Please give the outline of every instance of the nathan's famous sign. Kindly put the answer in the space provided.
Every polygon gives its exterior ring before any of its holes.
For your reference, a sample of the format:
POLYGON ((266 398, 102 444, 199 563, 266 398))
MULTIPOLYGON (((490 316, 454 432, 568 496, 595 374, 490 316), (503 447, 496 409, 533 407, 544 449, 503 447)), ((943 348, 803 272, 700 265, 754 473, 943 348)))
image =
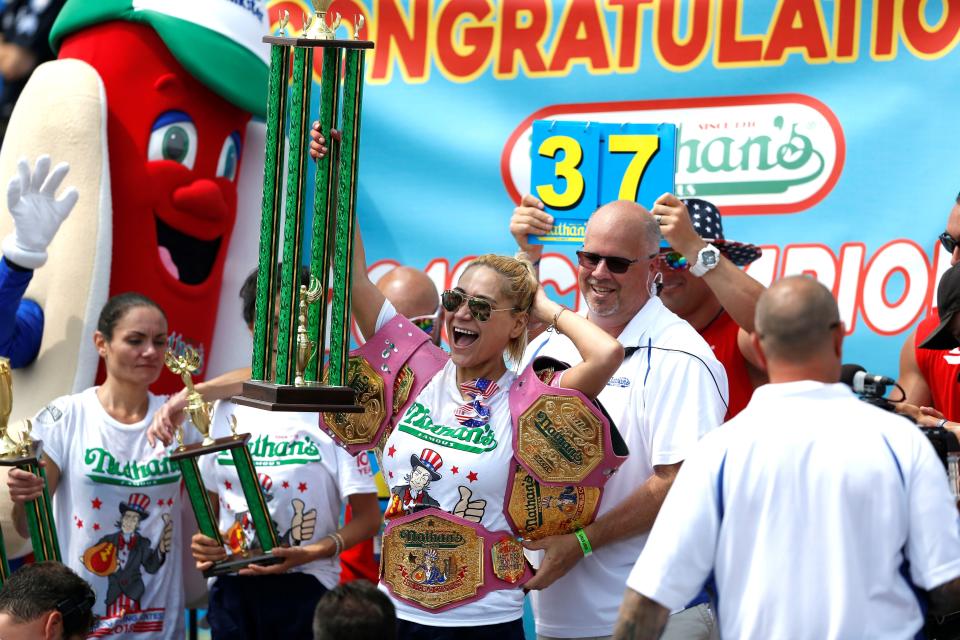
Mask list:
MULTIPOLYGON (((343 24, 353 24, 353 16, 363 14, 366 24, 360 36, 378 42, 367 63, 368 82, 390 82, 395 67, 406 82, 426 82, 434 69, 450 80, 465 83, 489 72, 496 78, 565 76, 576 66, 594 73, 635 73, 642 65, 657 64, 673 71, 684 72, 705 64, 720 68, 775 66, 799 56, 809 63, 849 63, 864 57, 882 61, 895 59, 901 49, 920 59, 937 59, 950 53, 960 40, 960 4, 948 0, 928 8, 926 0, 780 0, 749 4, 749 11, 764 28, 749 32, 742 27, 748 9, 745 0, 604 0, 337 0, 331 8, 343 16, 343 24), (641 49, 651 45, 657 62, 641 58, 641 49), (863 25, 869 25, 869 32, 861 37, 863 25)), ((312 15, 305 0, 267 0, 273 31, 283 10, 289 11, 291 31, 300 32, 303 15, 312 15)))
POLYGON ((557 105, 538 110, 523 121, 508 139, 501 156, 501 171, 507 191, 516 200, 530 191, 530 133, 533 120, 546 119, 605 122, 672 122, 679 126, 676 176, 677 195, 703 197, 720 206, 725 215, 742 214, 789 213, 805 210, 823 198, 834 186, 842 170, 845 152, 844 138, 839 121, 827 106, 811 97, 797 94, 557 105))

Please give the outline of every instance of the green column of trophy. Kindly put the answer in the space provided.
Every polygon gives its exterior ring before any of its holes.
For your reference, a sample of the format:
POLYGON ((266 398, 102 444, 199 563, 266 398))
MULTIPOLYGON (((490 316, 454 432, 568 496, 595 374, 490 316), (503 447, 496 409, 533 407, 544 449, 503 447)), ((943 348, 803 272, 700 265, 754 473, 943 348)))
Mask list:
POLYGON ((356 202, 359 131, 365 50, 373 48, 373 42, 357 38, 363 26, 362 15, 354 25, 354 39, 336 39, 341 17, 326 21, 330 0, 312 0, 316 12, 306 22, 303 37, 286 37, 281 28, 281 35, 263 37, 272 46, 264 182, 252 380, 244 384, 238 403, 270 410, 360 412, 353 389, 345 385, 350 335, 350 270, 356 202), (308 162, 309 126, 315 118, 328 139, 329 154, 315 164, 314 205, 309 225, 305 209, 308 162), (319 117, 311 118, 312 62, 316 48, 323 51, 319 117), (309 255, 310 284, 300 284, 300 269, 305 255, 309 255), (329 378, 321 383, 322 360, 329 347, 329 378), (286 195, 281 199, 278 187, 286 165, 286 195), (329 133, 342 122, 342 140, 334 139, 329 133), (284 157, 283 133, 289 125, 289 144, 284 157), (285 82, 289 74, 292 84, 288 100, 285 82), (329 326, 325 314, 329 304, 332 308, 329 326), (278 279, 276 259, 282 253, 278 279))
MULTIPOLYGON (((61 557, 59 543, 53 515, 52 502, 47 486, 46 476, 40 463, 42 456, 42 442, 33 440, 30 435, 32 425, 29 419, 25 421, 25 430, 15 438, 9 433, 9 416, 12 410, 12 376, 9 360, 0 357, 0 466, 14 466, 38 476, 43 480, 42 494, 24 505, 33 554, 37 561, 53 560, 60 561, 61 557)), ((4 544, 0 531, 0 578, 5 580, 9 572, 4 544)))
POLYGON ((247 444, 250 438, 248 433, 238 434, 236 420, 231 415, 231 435, 215 439, 209 436, 212 418, 212 408, 194 388, 191 374, 199 367, 200 359, 196 351, 189 349, 179 355, 169 351, 165 355, 166 366, 174 373, 181 376, 188 390, 186 413, 190 421, 204 437, 201 443, 184 445, 182 430, 177 434, 178 446, 169 458, 178 464, 186 486, 188 498, 196 518, 200 532, 223 545, 224 541, 199 469, 198 460, 200 456, 228 451, 238 476, 256 536, 257 548, 251 548, 242 529, 238 529, 239 540, 226 541, 235 552, 229 553, 227 559, 216 563, 203 574, 207 577, 232 573, 250 564, 271 565, 282 561, 268 552, 280 543, 268 511, 266 503, 247 444))

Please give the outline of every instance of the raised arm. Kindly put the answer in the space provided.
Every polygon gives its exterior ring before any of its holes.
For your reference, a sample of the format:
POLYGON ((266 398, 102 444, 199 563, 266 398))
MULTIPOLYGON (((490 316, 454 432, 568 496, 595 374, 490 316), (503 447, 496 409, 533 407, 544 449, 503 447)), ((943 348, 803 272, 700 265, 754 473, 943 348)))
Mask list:
POLYGON ((582 362, 564 372, 560 381, 560 386, 577 390, 594 399, 604 388, 623 360, 624 354, 623 348, 617 340, 591 322, 548 298, 541 286, 536 295, 532 311, 533 315, 542 322, 554 324, 557 331, 568 336, 577 348, 582 358, 582 362))
MULTIPOLYGON (((754 332, 754 315, 757 301, 765 287, 740 269, 723 255, 716 267, 703 275, 703 280, 710 288, 723 308, 727 311, 739 327, 747 333, 754 332)), ((699 251, 707 246, 707 242, 700 237, 694 228, 686 207, 680 199, 669 193, 661 196, 655 204, 651 213, 659 217, 662 234, 672 248, 684 255, 690 265, 697 263, 699 251)), ((750 355, 745 352, 744 356, 750 359, 750 355)))
POLYGON ((364 246, 361 236, 359 225, 356 225, 352 265, 351 306, 354 318, 363 336, 367 339, 375 333, 378 316, 385 300, 384 296, 368 277, 364 246))

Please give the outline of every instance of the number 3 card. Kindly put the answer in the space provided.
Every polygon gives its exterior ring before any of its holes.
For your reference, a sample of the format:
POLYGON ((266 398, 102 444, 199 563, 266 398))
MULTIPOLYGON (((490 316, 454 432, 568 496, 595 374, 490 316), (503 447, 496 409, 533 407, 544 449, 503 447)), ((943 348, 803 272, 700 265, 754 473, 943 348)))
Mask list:
POLYGON ((531 150, 531 182, 533 194, 543 201, 546 210, 554 216, 554 228, 549 235, 529 237, 532 243, 582 243, 587 218, 602 204, 619 199, 633 200, 650 209, 661 194, 674 191, 676 152, 676 126, 672 124, 622 124, 549 121, 534 121, 531 150))

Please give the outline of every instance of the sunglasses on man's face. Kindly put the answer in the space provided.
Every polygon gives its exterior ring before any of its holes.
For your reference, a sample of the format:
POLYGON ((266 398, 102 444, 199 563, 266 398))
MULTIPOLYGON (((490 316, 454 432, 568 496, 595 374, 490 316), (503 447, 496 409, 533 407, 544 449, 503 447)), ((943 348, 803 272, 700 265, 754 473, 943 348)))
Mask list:
POLYGON ((492 311, 520 311, 521 309, 517 307, 503 308, 493 308, 490 302, 484 299, 471 296, 460 290, 455 289, 444 291, 441 296, 441 305, 447 312, 454 313, 467 301, 469 311, 473 318, 480 322, 486 322, 490 317, 492 311))
POLYGON ((681 253, 673 251, 674 252, 663 253, 659 255, 660 260, 670 269, 674 271, 681 271, 689 269, 689 264, 686 258, 681 253))
MULTIPOLYGON (((605 262, 607 269, 614 274, 622 274, 626 272, 632 264, 639 262, 641 258, 635 259, 631 259, 614 256, 606 256, 582 250, 578 250, 576 254, 578 258, 579 265, 584 268, 592 270, 598 267, 601 261, 605 262)), ((655 257, 657 254, 651 254, 648 259, 655 257)))
POLYGON ((958 241, 951 236, 947 231, 940 234, 938 239, 943 247, 947 252, 952 254, 958 245, 958 241))
POLYGON ((429 315, 423 315, 410 318, 410 321, 416 326, 429 335, 432 335, 437 321, 438 314, 431 314, 429 315))

